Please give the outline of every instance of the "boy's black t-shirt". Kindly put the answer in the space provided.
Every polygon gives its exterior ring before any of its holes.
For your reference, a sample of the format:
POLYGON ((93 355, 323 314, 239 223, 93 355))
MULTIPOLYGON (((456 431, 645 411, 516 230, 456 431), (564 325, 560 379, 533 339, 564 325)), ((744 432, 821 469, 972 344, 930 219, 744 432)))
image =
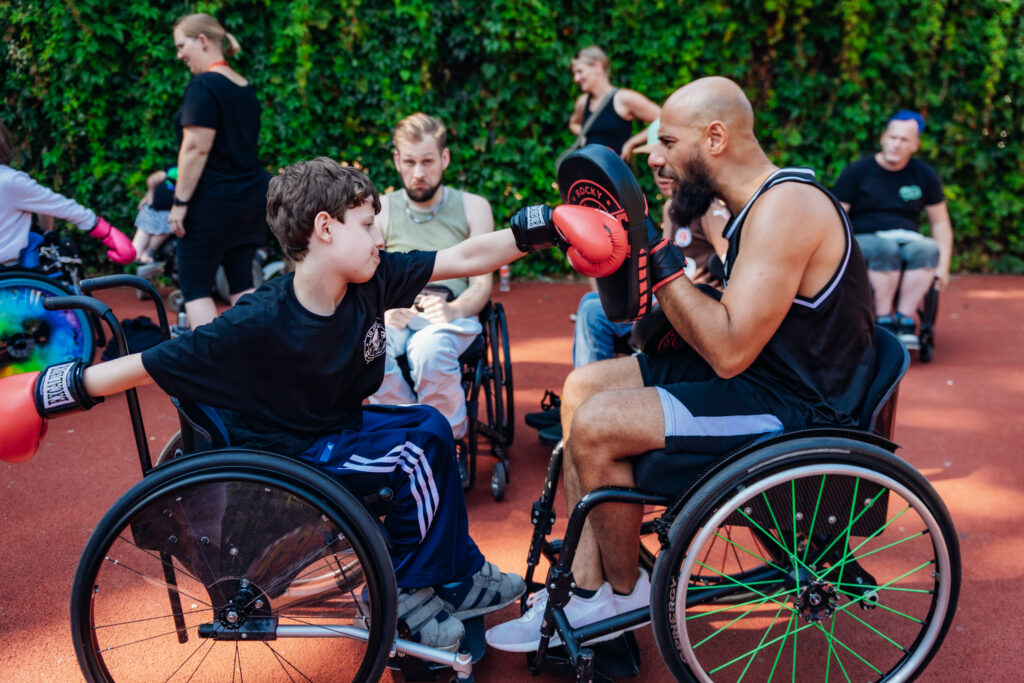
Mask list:
POLYGON ((293 455, 305 450, 316 438, 348 428, 359 429, 362 423, 362 400, 377 391, 384 377, 385 345, 384 311, 393 308, 411 306, 433 272, 435 252, 403 253, 380 252, 381 261, 374 276, 366 283, 351 284, 334 314, 320 317, 303 307, 294 294, 292 274, 269 281, 206 326, 143 352, 142 361, 147 371, 164 391, 179 398, 214 406, 227 425, 233 445, 293 455))
POLYGON ((852 205, 849 213, 854 233, 861 234, 893 229, 919 230, 921 213, 924 208, 945 201, 941 181, 936 171, 927 163, 912 157, 906 166, 898 171, 889 171, 881 167, 872 155, 851 163, 842 172, 834 187, 834 194, 840 201, 852 205))
POLYGON ((258 188, 268 174, 259 161, 258 148, 261 108, 251 84, 239 86, 220 73, 206 72, 193 76, 186 89, 181 107, 175 115, 174 122, 180 147, 183 126, 191 125, 215 129, 216 134, 199 182, 193 196, 199 198, 235 200, 245 197, 258 188))

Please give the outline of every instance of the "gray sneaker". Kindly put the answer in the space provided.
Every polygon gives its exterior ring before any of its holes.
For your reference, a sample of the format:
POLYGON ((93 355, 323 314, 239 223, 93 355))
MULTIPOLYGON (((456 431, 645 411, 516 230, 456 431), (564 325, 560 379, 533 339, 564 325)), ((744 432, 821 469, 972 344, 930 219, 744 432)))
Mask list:
POLYGON ((481 569, 472 576, 455 586, 434 588, 436 592, 452 615, 461 620, 469 619, 501 609, 518 600, 525 591, 526 587, 523 579, 515 573, 502 573, 494 563, 485 562, 481 569))
POLYGON ((406 624, 412 634, 412 640, 424 645, 456 653, 466 630, 459 619, 455 618, 445 609, 445 605, 431 587, 418 589, 400 589, 398 597, 398 618, 406 624))

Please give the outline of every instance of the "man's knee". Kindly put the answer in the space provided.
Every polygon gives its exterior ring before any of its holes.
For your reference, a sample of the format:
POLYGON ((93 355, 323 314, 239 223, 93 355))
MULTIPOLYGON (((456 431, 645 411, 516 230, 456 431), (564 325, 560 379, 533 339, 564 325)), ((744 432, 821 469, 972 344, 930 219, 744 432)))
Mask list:
POLYGON ((881 272, 892 271, 901 271, 902 259, 898 242, 868 234, 862 234, 855 236, 865 260, 868 270, 881 272))
POLYGON ((939 252, 937 244, 934 240, 927 238, 906 243, 902 249, 902 258, 905 270, 909 271, 918 270, 933 270, 937 267, 939 259, 939 252))

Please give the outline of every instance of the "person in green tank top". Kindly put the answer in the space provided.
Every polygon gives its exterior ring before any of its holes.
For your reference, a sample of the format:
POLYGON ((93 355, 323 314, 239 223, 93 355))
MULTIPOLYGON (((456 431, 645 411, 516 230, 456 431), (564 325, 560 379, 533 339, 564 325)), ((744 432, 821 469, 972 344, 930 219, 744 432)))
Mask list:
MULTIPOLYGON (((466 436, 468 421, 458 359, 482 330, 477 315, 489 301, 493 274, 433 282, 418 298, 415 307, 389 310, 385 316, 387 338, 385 376, 382 386, 369 400, 374 404, 401 404, 420 403, 435 406, 448 420, 458 441, 466 436), (413 383, 411 388, 403 377, 396 358, 407 355, 413 383)), ((381 211, 375 218, 385 237, 386 251, 438 250, 452 246, 472 236, 494 231, 494 221, 490 203, 481 196, 446 186, 442 180, 452 157, 447 146, 445 125, 425 113, 416 113, 398 122, 393 134, 393 159, 402 181, 402 189, 384 194, 381 211)))

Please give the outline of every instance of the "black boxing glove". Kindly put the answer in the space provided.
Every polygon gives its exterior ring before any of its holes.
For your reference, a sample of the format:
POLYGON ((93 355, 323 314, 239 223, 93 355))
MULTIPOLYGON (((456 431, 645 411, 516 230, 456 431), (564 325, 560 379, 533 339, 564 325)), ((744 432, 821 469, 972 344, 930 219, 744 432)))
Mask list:
POLYGON ((673 243, 666 239, 662 239, 649 246, 648 260, 649 268, 649 279, 651 283, 653 293, 669 282, 685 274, 686 260, 679 248, 673 243))
POLYGON ((515 213, 510 220, 510 226, 516 241, 517 247, 524 252, 529 252, 554 246, 565 247, 566 243, 555 228, 552 209, 548 206, 543 204, 524 207, 515 213))
POLYGON ((40 373, 34 385, 34 398, 36 410, 41 417, 46 418, 70 412, 88 410, 103 401, 103 397, 93 397, 85 390, 83 376, 87 364, 80 359, 50 366, 40 373))

